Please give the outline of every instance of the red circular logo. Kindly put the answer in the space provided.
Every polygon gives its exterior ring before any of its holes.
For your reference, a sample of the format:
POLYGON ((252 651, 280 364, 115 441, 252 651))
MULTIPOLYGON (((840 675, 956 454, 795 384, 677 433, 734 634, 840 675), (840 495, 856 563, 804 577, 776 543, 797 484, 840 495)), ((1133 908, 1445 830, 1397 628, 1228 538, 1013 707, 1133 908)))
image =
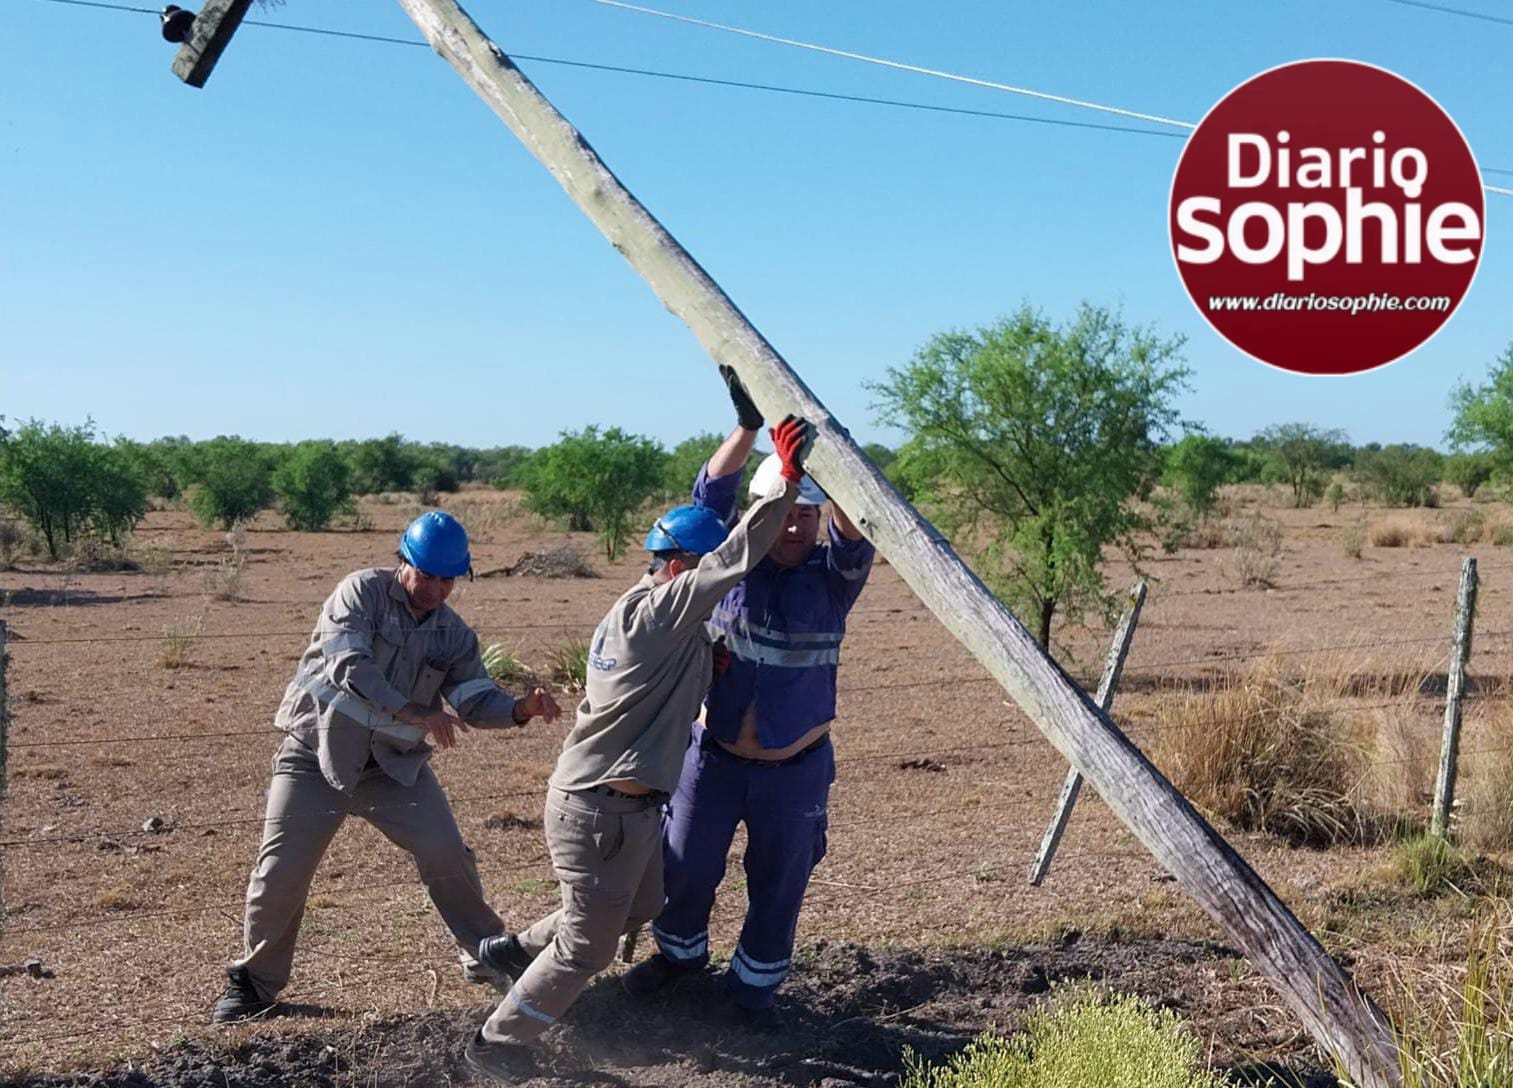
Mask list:
POLYGON ((1187 291, 1202 315, 1231 344, 1262 362, 1302 374, 1350 374, 1388 364, 1422 345, 1447 322, 1474 279, 1484 243, 1484 195, 1479 172, 1467 142, 1447 113, 1418 87, 1391 72, 1351 60, 1307 60, 1269 70, 1236 87, 1209 111, 1188 140, 1174 174, 1169 211, 1173 255, 1187 291))

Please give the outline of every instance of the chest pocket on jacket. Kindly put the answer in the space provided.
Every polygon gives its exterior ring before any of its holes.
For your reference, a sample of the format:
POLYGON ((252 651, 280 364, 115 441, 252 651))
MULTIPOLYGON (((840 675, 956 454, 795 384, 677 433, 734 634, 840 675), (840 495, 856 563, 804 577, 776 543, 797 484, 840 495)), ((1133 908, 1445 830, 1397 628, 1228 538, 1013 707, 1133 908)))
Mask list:
POLYGON ((412 701, 424 707, 431 708, 435 706, 437 694, 446 675, 445 670, 426 662, 419 670, 415 684, 412 689, 412 701))

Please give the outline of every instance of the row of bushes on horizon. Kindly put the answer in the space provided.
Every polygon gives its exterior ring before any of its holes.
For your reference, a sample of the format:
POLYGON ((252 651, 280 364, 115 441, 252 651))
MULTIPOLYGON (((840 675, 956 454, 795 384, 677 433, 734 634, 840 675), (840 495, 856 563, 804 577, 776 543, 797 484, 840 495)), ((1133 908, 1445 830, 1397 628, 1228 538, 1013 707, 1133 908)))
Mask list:
MULTIPOLYGON (((320 530, 351 509, 354 495, 406 491, 446 493, 472 481, 525 490, 529 509, 576 529, 600 532, 610 558, 616 557, 628 533, 630 515, 652 498, 681 496, 721 439, 714 433, 696 435, 668 450, 652 439, 594 426, 563 434, 557 444, 534 451, 522 446, 476 449, 451 444, 407 442, 399 434, 359 441, 312 440, 291 444, 258 443, 227 436, 196 442, 180 436, 144 443, 122 438, 103 442, 91 423, 75 427, 32 421, 0 434, 0 502, 29 520, 54 555, 82 534, 119 542, 145 513, 150 500, 184 501, 203 523, 227 526, 276 504, 293 529, 320 530)), ((1296 505, 1308 505, 1326 495, 1328 479, 1348 472, 1360 493, 1394 506, 1434 505, 1436 484, 1446 480, 1470 496, 1495 476, 1490 455, 1475 453, 1445 455, 1423 446, 1401 445, 1351 447, 1340 433, 1291 423, 1267 429, 1246 442, 1189 434, 1166 451, 1166 481, 1197 513, 1207 512, 1220 485, 1271 482, 1289 487, 1296 505)), ((909 462, 879 443, 863 448, 907 495, 918 489, 909 462)))

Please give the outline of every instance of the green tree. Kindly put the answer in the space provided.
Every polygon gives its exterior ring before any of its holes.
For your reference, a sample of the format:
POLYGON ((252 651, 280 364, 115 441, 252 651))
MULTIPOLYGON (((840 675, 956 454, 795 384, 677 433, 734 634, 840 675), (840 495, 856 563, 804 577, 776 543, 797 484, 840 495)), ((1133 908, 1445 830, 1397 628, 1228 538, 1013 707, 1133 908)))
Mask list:
POLYGON ((481 451, 475 470, 476 478, 484 480, 495 489, 513 489, 521 486, 522 471, 533 455, 533 450, 523 446, 510 446, 481 451))
POLYGON ((297 444, 272 475, 272 487, 281 497, 282 510, 289 525, 298 531, 320 531, 326 529, 334 517, 353 510, 350 466, 332 441, 312 440, 297 444))
POLYGON ((1396 444, 1374 449, 1363 449, 1356 454, 1353 469, 1354 474, 1368 492, 1390 506, 1434 506, 1436 502, 1434 486, 1440 478, 1442 457, 1438 452, 1425 447, 1403 444, 1396 444))
POLYGON ((569 529, 598 532, 611 562, 623 552, 632 514, 657 492, 662 483, 666 455, 659 443, 648 438, 627 434, 614 427, 601 433, 593 424, 579 432, 563 432, 558 443, 536 453, 524 474, 527 506, 539 514, 566 519, 569 529))
POLYGON ((982 578, 1031 624, 1046 647, 1057 610, 1074 620, 1092 605, 1106 610, 1113 605, 1098 568, 1103 547, 1112 543, 1137 560, 1142 551, 1137 535, 1147 522, 1127 499, 1148 493, 1162 470, 1160 443, 1179 421, 1173 400, 1189 372, 1178 364, 1182 339, 1163 340, 1147 329, 1131 328, 1109 310, 1084 304, 1072 322, 1058 326, 1028 307, 976 332, 936 334, 903 369, 890 368, 885 382, 874 385, 880 422, 901 427, 910 437, 898 453, 904 476, 922 504, 973 560, 982 578))
POLYGON ((1495 462, 1491 455, 1484 452, 1469 452, 1450 455, 1443 460, 1443 478, 1458 487, 1467 498, 1473 497, 1481 487, 1491 479, 1495 470, 1495 462))
POLYGON ((189 493, 189 506, 199 521, 206 526, 216 523, 227 529, 236 521, 250 519, 271 502, 273 496, 272 477, 274 466, 268 451, 259 445, 234 436, 220 436, 197 446, 194 484, 189 493))
POLYGON ((1188 434, 1165 452, 1164 481, 1174 489, 1193 512, 1205 516, 1213 510, 1219 487, 1230 480, 1235 471, 1237 459, 1227 441, 1203 434, 1188 434))
POLYGON ((1294 507, 1308 507, 1321 496, 1325 487, 1329 470, 1344 467, 1349 461, 1350 451, 1344 432, 1334 429, 1326 429, 1303 423, 1288 423, 1267 427, 1253 439, 1253 445, 1264 449, 1271 459, 1269 478, 1285 483, 1291 488, 1294 507))
POLYGON ((1513 475, 1513 343, 1492 363, 1486 384, 1474 387, 1462 382, 1451 393, 1450 404, 1454 417, 1446 435, 1456 453, 1482 452, 1490 458, 1494 475, 1501 477, 1513 475))
POLYGON ((862 450, 875 465, 886 475, 889 468, 897 459, 897 453, 885 445, 878 443, 868 443, 861 446, 862 450))
POLYGON ((675 447, 667 457, 663 471, 662 494, 667 498, 677 497, 685 501, 699 472, 723 441, 723 437, 713 432, 704 432, 684 440, 675 447))
POLYGON ((390 491, 406 491, 414 488, 416 460, 413 450, 397 432, 380 439, 370 439, 351 444, 346 450, 352 465, 352 485, 358 494, 372 494, 390 491))
POLYGON ((42 535, 52 559, 59 559, 65 546, 87 532, 95 530, 119 543, 145 512, 145 488, 125 457, 96 443, 93 422, 71 427, 32 419, 0 441, 0 501, 16 510, 42 535))

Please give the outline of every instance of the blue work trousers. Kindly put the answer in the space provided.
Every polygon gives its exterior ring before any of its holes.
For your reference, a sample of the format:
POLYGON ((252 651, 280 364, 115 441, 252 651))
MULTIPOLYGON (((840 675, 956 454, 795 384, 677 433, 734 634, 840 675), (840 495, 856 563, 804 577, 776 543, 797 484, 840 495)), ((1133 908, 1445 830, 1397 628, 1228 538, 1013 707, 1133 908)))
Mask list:
POLYGON ((834 755, 828 737, 801 755, 777 765, 731 756, 696 724, 677 788, 664 816, 664 868, 666 905, 652 926, 661 953, 680 967, 703 967, 708 961, 708 923, 717 887, 724 876, 728 854, 738 823, 746 823, 748 841, 744 861, 749 910, 725 980, 730 994, 739 1005, 753 1009, 769 1007, 790 966, 797 921, 810 874, 826 852, 828 790, 834 779, 834 755))

